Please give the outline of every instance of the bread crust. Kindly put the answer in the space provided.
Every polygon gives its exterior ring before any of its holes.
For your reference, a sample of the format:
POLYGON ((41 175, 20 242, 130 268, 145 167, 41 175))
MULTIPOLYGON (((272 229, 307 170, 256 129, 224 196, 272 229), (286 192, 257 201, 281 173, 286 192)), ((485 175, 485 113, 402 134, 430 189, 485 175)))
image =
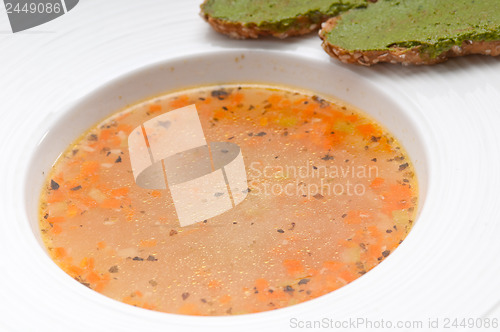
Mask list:
POLYGON ((284 31, 277 31, 264 27, 260 27, 254 23, 243 24, 239 22, 228 21, 213 17, 203 11, 199 14, 211 25, 213 29, 220 33, 227 35, 232 38, 237 39, 255 39, 264 36, 271 36, 283 39, 292 36, 304 35, 316 30, 320 27, 320 24, 328 19, 327 15, 318 23, 313 23, 307 16, 303 15, 297 17, 294 26, 284 31))
POLYGON ((323 40, 322 45, 323 49, 331 56, 345 63, 369 66, 379 63, 385 62, 390 63, 400 63, 404 65, 430 65, 443 62, 453 57, 463 56, 473 54, 478 54, 494 56, 500 55, 500 40, 490 41, 481 41, 467 40, 463 42, 461 46, 456 45, 435 57, 431 57, 428 53, 421 52, 421 46, 411 47, 413 48, 396 47, 386 50, 357 51, 347 50, 336 45, 331 44, 327 39, 327 33, 335 28, 341 18, 342 17, 338 16, 330 19, 322 24, 322 28, 319 32, 319 36, 323 40))

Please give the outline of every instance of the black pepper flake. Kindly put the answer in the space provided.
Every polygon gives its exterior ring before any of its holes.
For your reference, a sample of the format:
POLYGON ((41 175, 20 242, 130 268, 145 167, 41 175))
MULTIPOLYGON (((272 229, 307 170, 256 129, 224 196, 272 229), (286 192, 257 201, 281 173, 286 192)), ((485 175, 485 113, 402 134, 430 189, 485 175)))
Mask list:
POLYGON ((111 273, 117 273, 119 270, 118 266, 114 265, 115 266, 111 266, 108 271, 111 273))
POLYGON ((329 155, 331 154, 326 154, 325 156, 320 159, 327 161, 330 160, 334 160, 334 156, 329 155))
POLYGON ((409 165, 408 163, 404 163, 404 164, 399 165, 399 171, 401 171, 407 168, 409 165))
POLYGON ((343 213, 342 218, 344 218, 348 215, 346 214, 344 214, 343 213))
POLYGON ((207 300, 203 298, 200 300, 202 303, 207 303, 207 300))
POLYGON ((377 158, 372 158, 374 159, 370 159, 372 160, 370 161, 377 162, 377 158))
POLYGON ((284 292, 286 292, 290 294, 294 294, 293 293, 295 290, 289 285, 288 285, 283 288, 284 292))
POLYGON ((301 279, 298 283, 298 285, 303 285, 307 284, 310 280, 311 279, 306 278, 305 279, 301 279))
POLYGON ((323 199, 324 197, 324 196, 318 193, 319 194, 314 195, 313 197, 316 199, 323 199))
POLYGON ((222 89, 220 90, 215 90, 211 91, 211 96, 214 97, 218 98, 220 100, 224 100, 229 94, 228 92, 222 89))
POLYGON ((381 138, 382 137, 378 137, 372 136, 371 139, 372 142, 378 142, 381 138))
POLYGON ((248 136, 252 137, 253 135, 253 133, 248 133, 248 136))
POLYGON ((256 108, 255 107, 254 105, 250 105, 248 109, 248 110, 252 110, 256 108))
POLYGON ((293 222, 291 224, 291 228, 290 226, 289 230, 293 230, 295 228, 296 224, 297 223, 293 222))
POLYGON ((197 98, 202 101, 205 101, 205 98, 201 97, 197 98))
POLYGON ((228 111, 228 108, 225 106, 223 106, 222 109, 225 109, 223 110, 228 111))
POLYGON ((266 135, 268 133, 264 132, 259 132, 259 133, 254 136, 256 136, 261 137, 266 135))
POLYGON ((385 257, 386 257, 390 254, 390 250, 386 250, 382 252, 382 256, 385 257))
POLYGON ((137 256, 132 259, 135 261, 143 261, 144 259, 140 257, 137 256))
POLYGON ((91 134, 90 136, 89 134, 88 140, 91 141, 97 141, 98 138, 96 134, 91 134))
POLYGON ((149 280, 149 282, 148 282, 151 286, 156 287, 158 284, 155 280, 151 279, 153 280, 149 280))
POLYGON ((387 229, 386 232, 387 233, 392 233, 392 230, 391 229, 387 229))
POLYGON ((120 155, 115 161, 115 163, 121 163, 122 161, 122 159, 120 155))
POLYGON ((216 197, 220 197, 224 195, 224 193, 222 192, 218 192, 214 193, 215 198, 216 197))
POLYGON ((282 229, 278 229, 277 232, 280 233, 284 233, 284 230, 282 229))
POLYGON ((226 309, 226 313, 231 315, 232 313, 232 307, 230 307, 227 311, 226 309))
POLYGON ((313 165, 313 169, 315 169, 315 170, 319 168, 313 165))
POLYGON ((51 180, 50 186, 52 190, 58 190, 60 187, 60 185, 56 182, 53 180, 51 180))
POLYGON ((158 259, 151 255, 150 254, 147 258, 147 261, 158 261, 158 259))
POLYGON ((232 136, 227 139, 230 140, 231 140, 235 137, 233 136, 232 136))
POLYGON ((172 236, 178 234, 178 232, 177 231, 172 229, 169 234, 169 236, 172 236))
POLYGON ((181 296, 183 300, 186 300, 190 295, 191 294, 187 292, 183 292, 181 296))
POLYGON ((77 191, 83 188, 81 187, 83 186, 79 185, 70 189, 72 191, 77 191))
POLYGON ((43 218, 46 219, 50 216, 48 215, 50 214, 46 213, 43 218))

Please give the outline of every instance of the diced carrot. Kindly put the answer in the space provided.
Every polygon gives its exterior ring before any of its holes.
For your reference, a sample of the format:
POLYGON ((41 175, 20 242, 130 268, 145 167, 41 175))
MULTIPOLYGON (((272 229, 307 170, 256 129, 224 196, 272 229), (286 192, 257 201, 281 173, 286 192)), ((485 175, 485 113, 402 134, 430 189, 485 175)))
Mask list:
POLYGON ((257 290, 261 291, 268 288, 269 286, 268 281, 262 278, 260 278, 255 281, 255 286, 257 289, 257 290))
POLYGON ((67 273, 68 271, 70 275, 74 277, 77 276, 81 275, 84 271, 85 270, 81 268, 73 265, 70 265, 67 269, 67 273))
POLYGON ((94 258, 90 257, 85 257, 81 260, 80 264, 80 268, 81 267, 85 269, 92 270, 94 269, 94 258))
POLYGON ((171 102, 170 105, 171 107, 176 108, 180 108, 188 105, 189 103, 189 98, 187 95, 184 95, 180 96, 171 102))
POLYGON ((326 261, 324 262, 323 263, 323 267, 329 270, 334 272, 339 270, 342 267, 342 263, 335 261, 326 261))
POLYGON ((107 209, 116 209, 120 208, 121 204, 121 202, 119 199, 111 198, 106 198, 100 205, 100 207, 107 209))
POLYGON ((52 234, 57 235, 61 233, 62 231, 62 227, 58 224, 54 224, 50 231, 52 234))
POLYGON ((370 139, 372 137, 379 137, 381 134, 381 130, 373 125, 374 124, 367 123, 369 124, 365 124, 356 126, 356 130, 366 139, 370 139))
POLYGON ((149 112, 151 113, 160 112, 162 110, 162 106, 158 104, 151 104, 149 107, 149 112))
POLYGON ((377 177, 371 182, 370 187, 373 189, 378 189, 384 184, 385 180, 383 178, 377 177))
POLYGON ((111 192, 111 196, 117 198, 117 197, 121 197, 126 196, 129 192, 129 188, 127 187, 121 187, 123 188, 112 189, 111 192))
POLYGON ((106 141, 112 137, 114 132, 114 129, 102 129, 100 133, 99 139, 106 141))
POLYGON ((105 241, 101 241, 97 243, 97 248, 102 250, 102 249, 106 248, 106 244, 105 241))
POLYGON ((219 298, 219 302, 222 304, 225 304, 230 302, 232 298, 230 295, 226 294, 227 295, 224 295, 219 298))
POLYGON ((208 283, 208 287, 212 289, 219 288, 221 287, 221 283, 217 280, 212 280, 208 283))
POLYGON ((234 105, 238 105, 238 104, 242 103, 243 99, 244 99, 244 95, 241 93, 234 93, 230 96, 232 96, 232 102, 234 105))
POLYGON ((138 289, 136 292, 135 290, 135 295, 139 297, 142 297, 143 296, 142 291, 141 293, 138 289))
POLYGON ((76 204, 69 204, 67 208, 67 216, 69 217, 73 217, 81 213, 81 211, 77 206, 76 204))
POLYGON ((125 124, 119 124, 117 128, 119 132, 120 131, 123 131, 124 133, 129 134, 131 133, 133 128, 132 127, 131 125, 125 124))
POLYGON ((295 260, 285 259, 283 263, 286 269, 288 274, 293 275, 300 273, 304 272, 304 268, 302 264, 299 260, 295 260))
POLYGON ((87 274, 86 279, 87 281, 91 283, 95 283, 101 280, 99 276, 96 272, 92 271, 91 271, 87 274))
POLYGON ((391 185, 388 191, 382 193, 381 195, 383 199, 383 207, 382 212, 392 216, 392 211, 405 209, 411 207, 411 202, 412 192, 409 186, 399 185, 401 184, 394 184, 396 185, 391 185))
POLYGON ((140 242, 140 246, 143 247, 153 247, 157 245, 157 241, 156 239, 152 239, 150 240, 141 240, 140 242))
POLYGON ((268 118, 266 117, 262 117, 260 120, 260 125, 263 126, 267 126, 268 124, 268 118))
POLYGON ((61 259, 65 257, 66 257, 67 253, 66 249, 62 247, 58 247, 54 248, 54 257, 57 259, 61 259))
POLYGON ((63 217, 49 217, 48 219, 47 217, 47 222, 52 224, 54 223, 58 223, 66 221, 67 220, 63 217))
POLYGON ((350 225, 355 224, 360 224, 360 223, 368 221, 372 217, 370 213, 366 211, 361 211, 356 210, 352 211, 349 211, 347 215, 344 219, 345 222, 350 225))
POLYGON ((272 94, 274 95, 269 96, 268 100, 269 102, 270 103, 274 105, 278 104, 283 98, 281 95, 277 94, 272 94))
POLYGON ((152 196, 155 197, 160 197, 161 195, 161 191, 159 190, 153 190, 151 193, 152 196))

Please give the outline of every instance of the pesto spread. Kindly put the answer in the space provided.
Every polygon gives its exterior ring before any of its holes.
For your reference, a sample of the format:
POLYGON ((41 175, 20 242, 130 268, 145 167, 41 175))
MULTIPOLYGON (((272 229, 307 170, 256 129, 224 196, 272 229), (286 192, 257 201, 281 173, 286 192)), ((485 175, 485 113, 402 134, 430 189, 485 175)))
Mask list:
POLYGON ((427 54, 431 57, 436 57, 456 45, 461 46, 465 40, 480 41, 500 40, 500 0, 380 0, 369 7, 350 11, 342 15, 336 27, 327 34, 327 41, 332 44, 348 50, 368 51, 373 50, 388 50, 395 47, 410 48, 420 46, 421 52, 427 54))
POLYGON ((284 31, 297 25, 297 18, 302 17, 307 17, 310 23, 319 23, 329 17, 335 16, 344 11, 354 8, 366 6, 366 0, 312 0, 308 1, 300 0, 207 0, 202 5, 202 11, 212 17, 231 22, 240 23, 244 25, 252 25, 275 31, 284 31))

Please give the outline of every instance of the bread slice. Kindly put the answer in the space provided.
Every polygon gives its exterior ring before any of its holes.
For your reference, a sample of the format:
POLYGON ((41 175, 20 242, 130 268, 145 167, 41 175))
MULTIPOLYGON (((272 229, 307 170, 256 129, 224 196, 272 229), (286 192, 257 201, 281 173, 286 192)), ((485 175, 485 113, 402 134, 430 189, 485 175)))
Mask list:
POLYGON ((329 55, 346 63, 353 63, 368 66, 378 63, 384 62, 420 65, 436 64, 445 61, 449 58, 471 54, 481 54, 495 56, 500 55, 500 4, 498 0, 390 0, 380 0, 364 9, 353 10, 331 19, 323 24, 319 34, 323 42, 322 46, 329 55))
POLYGON ((285 38, 290 36, 303 35, 319 29, 321 23, 328 19, 352 8, 366 7, 367 1, 378 1, 376 0, 205 0, 201 6, 201 16, 218 32, 237 39, 256 38, 263 36, 272 36, 280 38, 285 38))

